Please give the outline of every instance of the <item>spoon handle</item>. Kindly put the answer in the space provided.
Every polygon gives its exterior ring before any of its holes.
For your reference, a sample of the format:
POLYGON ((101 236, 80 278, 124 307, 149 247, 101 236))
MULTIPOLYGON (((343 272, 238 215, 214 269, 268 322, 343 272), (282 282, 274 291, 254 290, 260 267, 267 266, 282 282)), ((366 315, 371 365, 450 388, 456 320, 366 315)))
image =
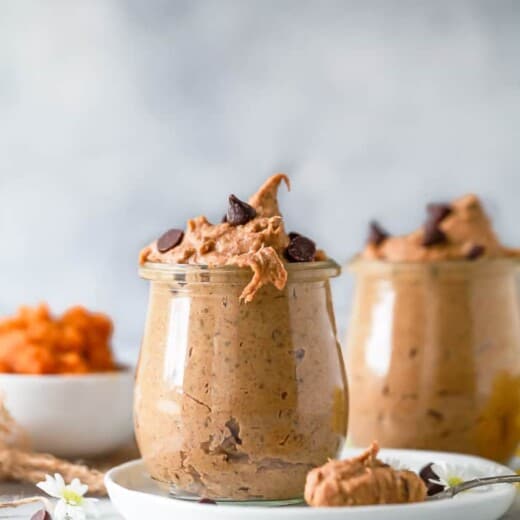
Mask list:
POLYGON ((467 481, 452 487, 448 488, 440 493, 434 495, 429 499, 437 499, 453 497, 459 493, 471 489, 483 486, 502 483, 520 483, 520 475, 514 474, 509 475, 505 475, 490 477, 479 478, 467 481))

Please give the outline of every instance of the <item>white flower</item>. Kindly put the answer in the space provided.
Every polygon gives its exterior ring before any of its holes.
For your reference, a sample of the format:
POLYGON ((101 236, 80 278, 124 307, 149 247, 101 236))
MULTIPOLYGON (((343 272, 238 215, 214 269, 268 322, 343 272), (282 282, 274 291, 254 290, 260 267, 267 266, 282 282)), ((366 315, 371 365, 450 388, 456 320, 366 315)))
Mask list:
POLYGON ((450 488, 462 483, 473 478, 475 478, 479 475, 473 475, 465 468, 444 462, 440 462, 436 463, 433 463, 431 469, 438 477, 438 479, 429 478, 430 482, 441 485, 446 488, 450 488))
POLYGON ((94 505, 96 499, 83 498, 88 490, 88 486, 81 483, 79 479, 75 478, 68 486, 61 475, 57 473, 54 476, 46 475, 46 480, 38 483, 37 486, 50 496, 54 498, 58 499, 54 512, 54 516, 55 520, 85 520, 88 515, 98 516, 94 505))

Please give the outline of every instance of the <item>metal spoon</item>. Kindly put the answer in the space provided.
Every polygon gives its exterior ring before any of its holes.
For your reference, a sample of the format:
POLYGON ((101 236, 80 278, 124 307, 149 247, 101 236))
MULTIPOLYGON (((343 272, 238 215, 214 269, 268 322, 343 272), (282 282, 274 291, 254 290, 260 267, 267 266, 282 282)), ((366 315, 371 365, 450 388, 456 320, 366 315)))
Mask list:
POLYGON ((516 474, 512 474, 510 475, 506 475, 473 479, 454 486, 447 488, 443 491, 434 495, 428 497, 427 500, 435 500, 447 498, 451 498, 461 492, 478 487, 495 484, 504 483, 520 483, 520 475, 516 474))

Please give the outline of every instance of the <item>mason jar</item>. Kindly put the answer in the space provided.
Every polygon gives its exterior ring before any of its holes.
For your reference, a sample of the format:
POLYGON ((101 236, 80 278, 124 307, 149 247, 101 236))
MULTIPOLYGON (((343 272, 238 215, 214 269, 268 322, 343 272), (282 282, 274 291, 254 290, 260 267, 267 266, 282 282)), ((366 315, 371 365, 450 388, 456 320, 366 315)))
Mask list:
POLYGON ((347 340, 349 379, 351 390, 350 435, 354 444, 365 445, 376 438, 385 447, 424 449, 463 452, 504 462, 512 456, 520 439, 520 313, 517 281, 518 263, 512 259, 407 263, 359 260, 352 261, 350 267, 356 278, 355 296, 347 340))
POLYGON ((185 498, 207 497, 216 500, 292 500, 302 497, 307 471, 339 454, 345 439, 347 426, 347 384, 336 332, 329 279, 339 274, 339 266, 331 261, 287 265, 288 281, 282 292, 270 285, 261 288, 250 303, 242 303, 238 298, 251 276, 250 270, 233 267, 208 268, 203 266, 148 263, 141 267, 140 275, 151 282, 148 312, 138 367, 135 394, 135 432, 144 463, 152 478, 167 485, 174 496, 185 498))

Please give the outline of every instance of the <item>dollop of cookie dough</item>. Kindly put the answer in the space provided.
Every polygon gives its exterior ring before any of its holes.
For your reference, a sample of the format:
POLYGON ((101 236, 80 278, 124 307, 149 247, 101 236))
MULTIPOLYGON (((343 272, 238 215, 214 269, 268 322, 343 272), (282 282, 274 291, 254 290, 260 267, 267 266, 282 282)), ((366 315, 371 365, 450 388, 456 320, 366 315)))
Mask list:
MULTIPOLYGON (((285 230, 277 199, 278 188, 283 181, 290 190, 290 182, 287 176, 280 173, 270 177, 248 201, 256 211, 256 216, 243 225, 233 225, 227 221, 217 224, 210 223, 206 217, 202 216, 189 220, 181 242, 176 246, 165 252, 160 251, 156 240, 141 251, 139 258, 140 264, 147 262, 155 262, 175 264, 198 264, 213 267, 231 265, 251 268, 254 276, 241 294, 241 299, 246 302, 250 302, 261 287, 270 283, 280 290, 284 288, 287 280, 287 273, 283 260, 285 250, 291 241, 285 230)), ((321 260, 326 256, 319 250, 315 258, 321 260)))
POLYGON ((313 507, 366 505, 420 502, 425 500, 427 493, 426 486, 418 474, 408 470, 397 470, 377 459, 379 448, 377 442, 373 442, 371 446, 363 453, 357 457, 345 460, 332 460, 320 467, 312 470, 308 473, 305 488, 305 499, 308 504, 313 507))
POLYGON ((371 236, 361 256, 366 259, 395 261, 435 261, 465 259, 472 260, 482 257, 496 258, 520 255, 520 250, 515 250, 502 246, 495 233, 479 198, 473 194, 469 194, 455 200, 450 204, 432 204, 427 208, 430 214, 427 222, 421 227, 408 235, 398 236, 391 236, 381 233, 375 233, 372 228, 371 236))

